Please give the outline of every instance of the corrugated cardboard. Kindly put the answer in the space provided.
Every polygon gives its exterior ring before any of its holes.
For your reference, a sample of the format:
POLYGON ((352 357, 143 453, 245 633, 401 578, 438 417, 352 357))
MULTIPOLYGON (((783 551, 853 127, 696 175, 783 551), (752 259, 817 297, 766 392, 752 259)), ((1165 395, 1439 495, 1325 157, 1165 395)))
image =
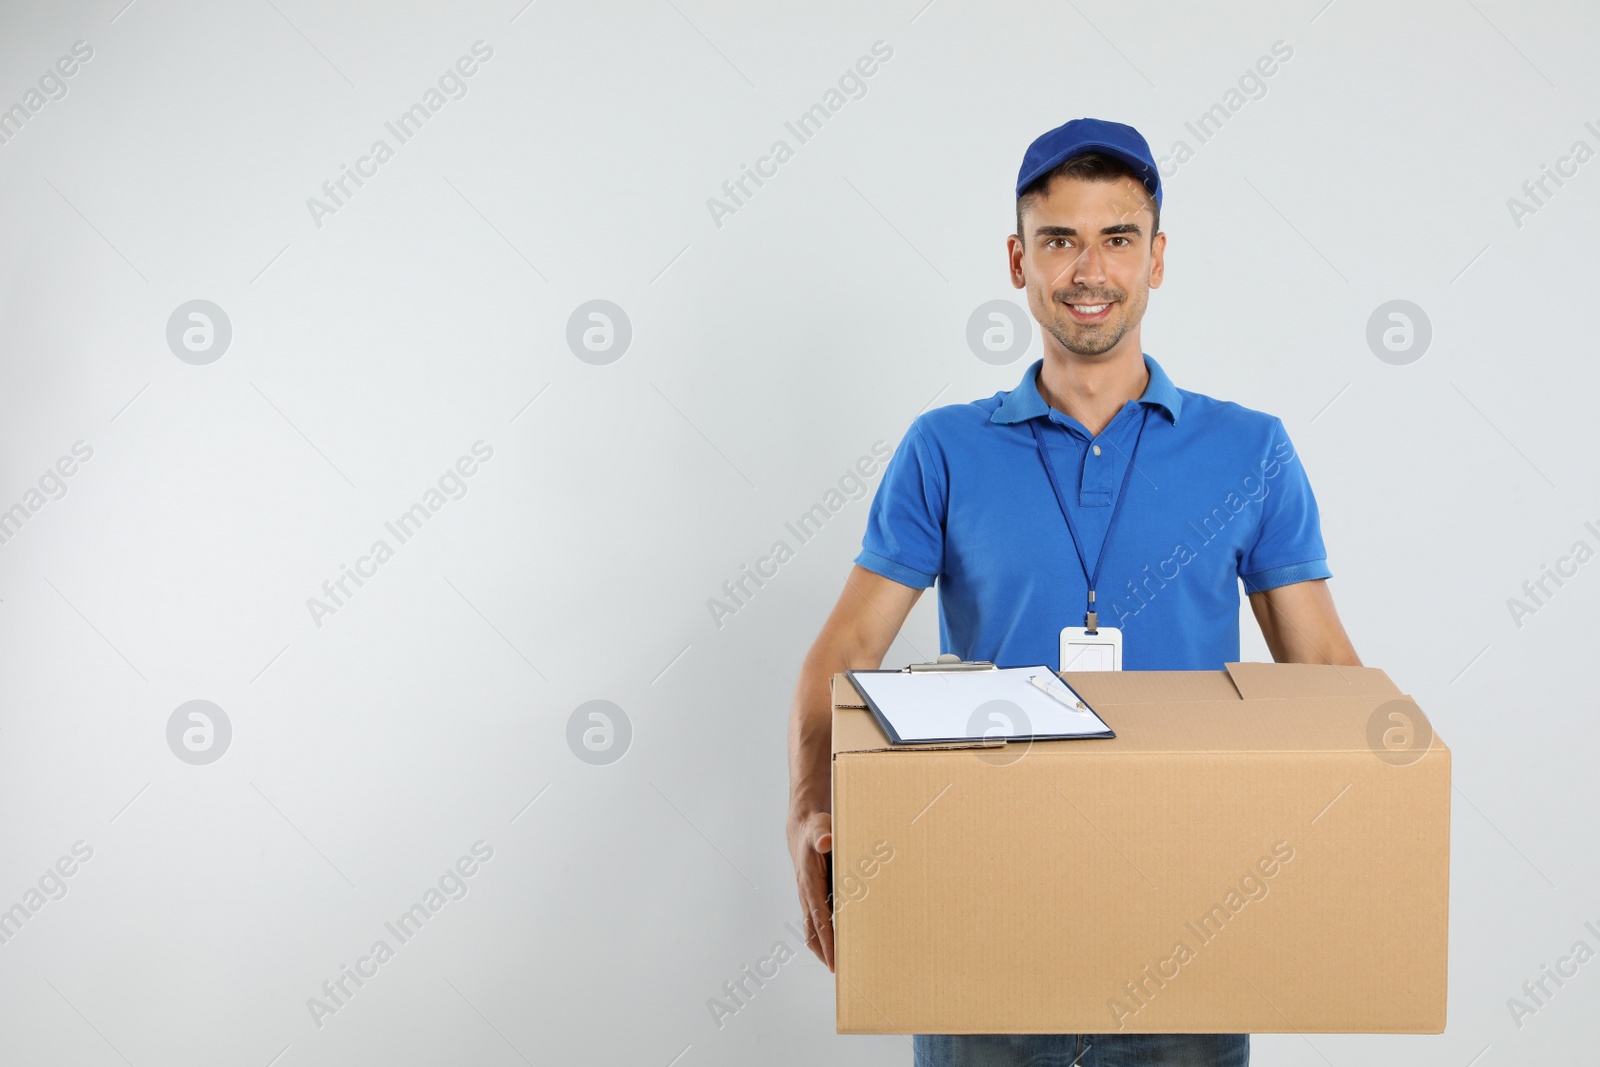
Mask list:
POLYGON ((1379 669, 1233 662, 1222 672, 1073 672, 1068 680, 1117 732, 1117 738, 931 748, 892 747, 845 675, 834 678, 833 793, 837 1023, 840 1033, 1442 1032, 1445 1023, 1450 754, 1421 711, 1379 669))

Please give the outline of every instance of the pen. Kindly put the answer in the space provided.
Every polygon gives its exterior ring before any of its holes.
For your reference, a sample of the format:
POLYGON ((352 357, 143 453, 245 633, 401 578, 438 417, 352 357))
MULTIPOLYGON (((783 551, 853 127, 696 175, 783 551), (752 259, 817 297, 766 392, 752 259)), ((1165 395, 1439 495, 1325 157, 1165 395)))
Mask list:
POLYGON ((1088 711, 1081 701, 1072 699, 1069 695, 1052 686, 1037 675, 1033 675, 1029 677, 1030 683, 1054 699, 1074 710, 1081 711, 1088 711))

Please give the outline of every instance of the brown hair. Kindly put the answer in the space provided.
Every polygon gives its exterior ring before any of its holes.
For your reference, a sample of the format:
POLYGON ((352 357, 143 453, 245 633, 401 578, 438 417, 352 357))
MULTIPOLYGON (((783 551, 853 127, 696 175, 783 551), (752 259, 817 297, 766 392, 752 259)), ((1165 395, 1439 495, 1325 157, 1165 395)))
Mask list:
POLYGON ((1045 193, 1051 181, 1058 177, 1063 177, 1093 182, 1109 182, 1123 176, 1132 177, 1144 192, 1147 204, 1153 216, 1150 238, 1160 231, 1160 208, 1139 175, 1129 164, 1115 157, 1099 153, 1085 153, 1068 159, 1030 184, 1018 198, 1016 203, 1017 237, 1024 238, 1022 215, 1024 207, 1045 193))

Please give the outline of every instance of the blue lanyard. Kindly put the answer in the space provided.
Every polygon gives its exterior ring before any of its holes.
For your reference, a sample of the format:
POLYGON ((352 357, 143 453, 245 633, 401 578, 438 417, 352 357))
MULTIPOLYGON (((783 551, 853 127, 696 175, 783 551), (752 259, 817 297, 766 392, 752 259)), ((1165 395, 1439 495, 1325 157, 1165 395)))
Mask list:
POLYGON ((1091 573, 1084 556, 1081 539, 1077 533, 1069 506, 1046 446, 1039 418, 1029 420, 1029 425, 1075 549, 1088 586, 1088 592, 1085 629, 1092 633, 1098 631, 1098 614, 1096 608, 1096 593, 1099 577, 1125 500, 1139 445, 1148 417, 1148 407, 1142 405, 1143 413, 1139 429, 1108 525, 1094 568, 1091 573))

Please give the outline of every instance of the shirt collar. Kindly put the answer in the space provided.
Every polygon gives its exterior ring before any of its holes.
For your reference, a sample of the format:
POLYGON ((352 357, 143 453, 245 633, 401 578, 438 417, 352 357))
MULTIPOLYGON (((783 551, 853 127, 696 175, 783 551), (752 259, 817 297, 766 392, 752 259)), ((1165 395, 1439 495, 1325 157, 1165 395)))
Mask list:
MULTIPOLYGON (((1005 394, 1001 403, 991 416, 992 423, 1014 424, 1047 414, 1050 409, 1039 392, 1036 380, 1043 364, 1043 359, 1033 362, 1016 388, 1005 394)), ((1144 354, 1143 358, 1150 380, 1139 401, 1163 408, 1174 425, 1178 421, 1182 404, 1181 395, 1154 357, 1144 354)))

